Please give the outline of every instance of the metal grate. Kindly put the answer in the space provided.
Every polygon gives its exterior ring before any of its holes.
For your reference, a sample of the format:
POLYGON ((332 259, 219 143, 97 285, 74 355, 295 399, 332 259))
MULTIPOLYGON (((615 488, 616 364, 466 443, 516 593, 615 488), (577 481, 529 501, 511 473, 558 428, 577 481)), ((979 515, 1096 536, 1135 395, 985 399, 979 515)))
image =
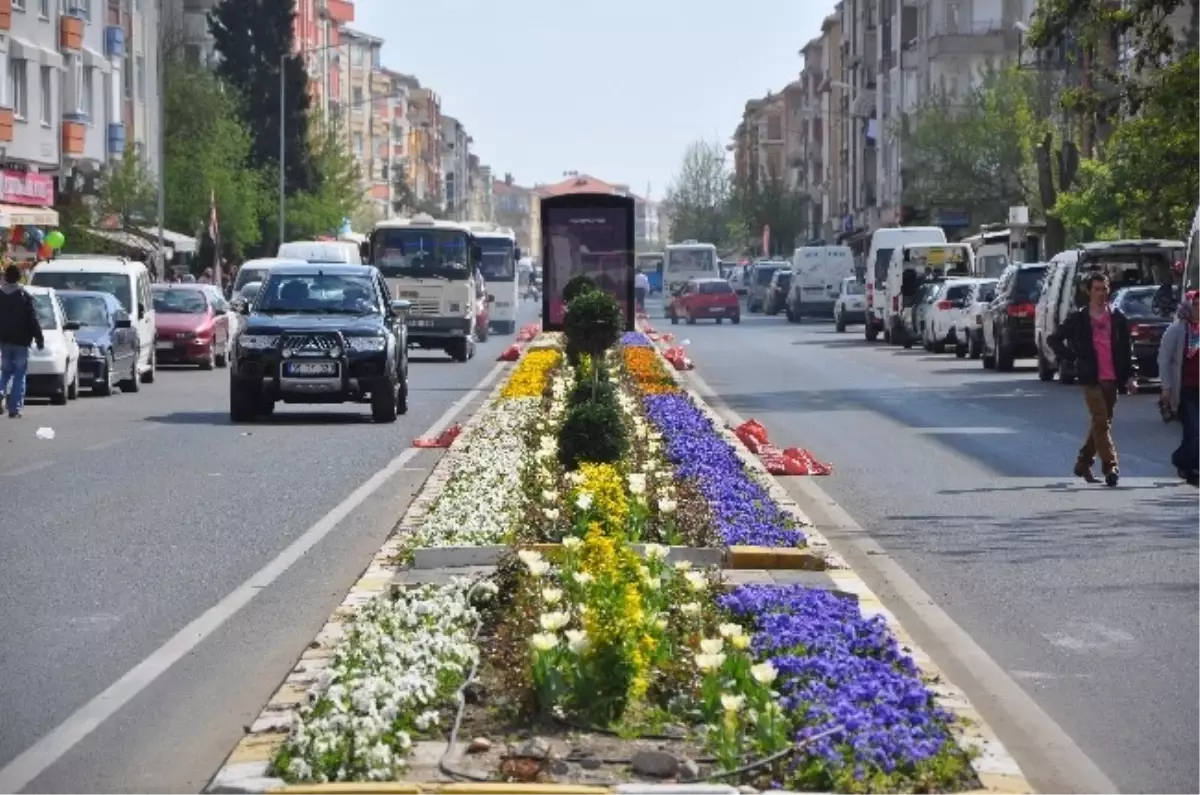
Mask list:
POLYGON ((327 351, 339 346, 339 339, 336 335, 320 334, 296 334, 292 335, 284 335, 282 342, 284 348, 296 350, 327 351))
POLYGON ((410 314, 417 315, 437 315, 440 310, 439 300, 435 299, 411 299, 410 314))

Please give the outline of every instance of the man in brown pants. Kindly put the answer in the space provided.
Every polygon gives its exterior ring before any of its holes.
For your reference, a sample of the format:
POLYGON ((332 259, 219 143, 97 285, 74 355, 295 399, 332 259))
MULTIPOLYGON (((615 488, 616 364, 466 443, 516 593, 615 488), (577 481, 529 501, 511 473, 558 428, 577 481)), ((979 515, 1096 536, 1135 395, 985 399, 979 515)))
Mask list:
POLYGON ((1101 461, 1106 485, 1115 487, 1119 480, 1118 459, 1111 432, 1114 409, 1119 391, 1135 392, 1136 384, 1132 376, 1132 349, 1127 319, 1119 309, 1109 306, 1109 284, 1106 276, 1099 272, 1090 274, 1085 278, 1089 300, 1088 305, 1074 310, 1047 341, 1060 360, 1073 363, 1080 383, 1084 386, 1085 400, 1090 420, 1086 439, 1078 454, 1073 473, 1090 483, 1099 482, 1091 469, 1097 455, 1101 461))

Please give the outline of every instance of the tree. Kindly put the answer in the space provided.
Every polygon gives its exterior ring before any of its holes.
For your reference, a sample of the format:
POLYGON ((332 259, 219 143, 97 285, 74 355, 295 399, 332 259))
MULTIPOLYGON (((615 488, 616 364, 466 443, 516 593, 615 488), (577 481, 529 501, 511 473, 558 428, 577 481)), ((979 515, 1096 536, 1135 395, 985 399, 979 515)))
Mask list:
POLYGON ((199 235, 206 226, 214 194, 218 204, 222 243, 227 254, 239 257, 261 240, 261 222, 267 213, 267 187, 262 173, 249 167, 253 138, 239 118, 239 98, 229 92, 212 72, 185 59, 181 53, 175 52, 167 59, 165 72, 164 143, 165 154, 166 222, 167 227, 199 235))
POLYGON ((783 175, 769 173, 735 186, 731 202, 731 239, 735 240, 740 250, 756 254, 761 253, 761 239, 764 228, 769 229, 770 255, 791 257, 794 248, 808 236, 811 211, 811 200, 806 194, 788 187, 783 175))
POLYGON ((392 180, 392 189, 393 193, 392 204, 393 212, 401 216, 410 216, 420 213, 428 214, 436 218, 442 216, 443 210, 436 202, 426 199, 420 199, 408 181, 407 172, 403 164, 393 165, 392 180))
POLYGON ((131 142, 127 146, 123 157, 110 167, 103 180, 95 207, 105 224, 141 237, 149 238, 142 228, 156 224, 157 187, 145 164, 131 142))
POLYGON ((313 173, 313 189, 296 192, 287 199, 287 228, 289 237, 311 237, 328 234, 341 228, 345 221, 354 217, 365 202, 361 186, 361 173, 358 163, 345 144, 346 137, 338 119, 331 119, 326 123, 317 118, 307 149, 313 173))
POLYGON ((729 237, 731 177, 725 163, 724 151, 719 143, 700 140, 692 143, 687 147, 678 173, 669 185, 664 203, 672 219, 673 237, 677 239, 692 239, 722 245, 729 237))
POLYGON ((280 67, 284 69, 285 126, 286 140, 285 191, 287 195, 314 188, 309 156, 309 80, 303 58, 295 53, 294 26, 296 13, 294 0, 222 0, 209 14, 209 28, 220 57, 216 71, 220 78, 239 93, 244 101, 240 108, 242 121, 252 137, 250 166, 264 174, 273 167, 278 176, 280 129, 280 67))
POLYGON ((908 119, 901 123, 900 134, 905 163, 904 204, 930 210, 939 205, 966 209, 978 223, 1004 220, 1011 205, 1037 208, 1039 204, 1035 151, 1044 122, 1038 120, 1035 75, 1010 68, 984 72, 981 83, 960 100, 942 93, 927 98, 908 119))

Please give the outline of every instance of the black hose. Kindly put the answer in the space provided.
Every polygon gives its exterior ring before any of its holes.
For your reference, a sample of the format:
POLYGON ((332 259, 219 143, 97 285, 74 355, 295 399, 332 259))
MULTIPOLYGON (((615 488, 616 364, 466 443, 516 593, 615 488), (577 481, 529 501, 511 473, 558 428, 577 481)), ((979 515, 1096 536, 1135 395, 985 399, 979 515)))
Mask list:
POLYGON ((797 753, 811 743, 842 730, 842 726, 838 725, 805 739, 782 750, 754 761, 735 769, 719 771, 706 776, 702 781, 717 781, 733 777, 737 777, 773 763, 787 756, 797 753))
MULTIPOLYGON (((446 749, 439 759, 438 770, 454 779, 482 782, 492 781, 489 776, 461 771, 451 767, 447 760, 457 745, 457 740, 466 704, 465 689, 474 682, 477 674, 481 655, 477 654, 467 677, 456 693, 458 705, 446 749)), ((483 617, 480 613, 471 637, 473 644, 479 638, 483 624, 483 617)), ((480 578, 467 591, 468 601, 476 588, 489 578, 480 578)))

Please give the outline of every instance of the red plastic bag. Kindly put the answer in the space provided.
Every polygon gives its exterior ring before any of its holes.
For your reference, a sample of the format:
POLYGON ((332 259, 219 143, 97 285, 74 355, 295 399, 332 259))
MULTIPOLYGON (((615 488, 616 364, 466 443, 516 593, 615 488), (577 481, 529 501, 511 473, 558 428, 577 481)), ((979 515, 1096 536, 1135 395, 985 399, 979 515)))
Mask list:
POLYGON ((694 364, 686 354, 681 346, 675 346, 664 352, 664 357, 674 366, 676 370, 687 370, 694 369, 694 364))
POLYGON ((799 468, 803 470, 794 474, 820 476, 831 475, 832 467, 817 460, 807 449, 792 447, 783 451, 784 457, 796 463, 799 468))
POLYGON ((513 362, 518 360, 520 356, 520 346, 516 344, 512 344, 505 349, 497 358, 497 361, 513 362))
POLYGON ((782 454, 776 453, 762 456, 762 462, 771 475, 804 475, 811 474, 802 462, 782 454))
POLYGON ((454 441, 462 432, 461 427, 457 422, 443 431, 437 436, 433 438, 419 438, 414 440, 413 446, 419 448, 449 448, 454 441))
POLYGON ((750 419, 735 428, 734 432, 743 442, 748 444, 747 439, 754 439, 757 443, 764 444, 769 443, 769 436, 764 426, 755 419, 750 419))

